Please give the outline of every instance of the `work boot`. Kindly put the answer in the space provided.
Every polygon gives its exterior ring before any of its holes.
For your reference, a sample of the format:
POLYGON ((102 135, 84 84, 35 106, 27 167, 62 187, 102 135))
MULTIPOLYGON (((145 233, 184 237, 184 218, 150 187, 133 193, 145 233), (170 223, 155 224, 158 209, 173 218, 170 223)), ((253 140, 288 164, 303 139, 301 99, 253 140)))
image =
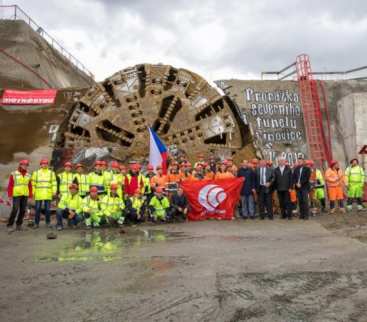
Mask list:
POLYGON ((330 210, 330 214, 335 214, 335 208, 331 209, 330 210))
POLYGON ((348 212, 351 212, 353 210, 353 206, 351 205, 347 205, 346 208, 348 212))
POLYGON ((340 212, 344 214, 346 213, 346 212, 345 208, 340 208, 340 212))
POLYGON ((59 231, 63 230, 63 227, 61 226, 57 226, 57 230, 59 231))
POLYGON ((17 225, 16 227, 16 231, 23 231, 24 230, 22 226, 21 225, 17 225))
POLYGON ((363 211, 364 209, 362 205, 358 205, 357 207, 357 211, 363 211))
POLYGON ((34 229, 38 229, 39 228, 39 224, 34 224, 32 228, 34 229))

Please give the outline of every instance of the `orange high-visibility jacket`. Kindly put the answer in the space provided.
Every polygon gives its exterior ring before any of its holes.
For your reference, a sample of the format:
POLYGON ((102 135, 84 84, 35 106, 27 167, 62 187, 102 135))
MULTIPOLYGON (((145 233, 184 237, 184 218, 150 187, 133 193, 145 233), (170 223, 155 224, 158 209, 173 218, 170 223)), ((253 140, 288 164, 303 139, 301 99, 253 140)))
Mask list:
POLYGON ((328 187, 343 187, 344 183, 344 175, 342 170, 340 169, 338 170, 334 170, 330 168, 328 168, 325 173, 325 181, 328 187))

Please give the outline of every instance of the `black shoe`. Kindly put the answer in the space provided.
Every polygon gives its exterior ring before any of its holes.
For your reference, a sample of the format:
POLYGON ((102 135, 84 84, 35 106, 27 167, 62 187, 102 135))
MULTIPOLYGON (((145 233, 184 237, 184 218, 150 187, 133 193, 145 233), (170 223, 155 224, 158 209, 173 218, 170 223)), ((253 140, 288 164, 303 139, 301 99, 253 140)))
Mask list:
POLYGON ((274 218, 275 217, 271 216, 270 215, 269 220, 274 220, 274 218))

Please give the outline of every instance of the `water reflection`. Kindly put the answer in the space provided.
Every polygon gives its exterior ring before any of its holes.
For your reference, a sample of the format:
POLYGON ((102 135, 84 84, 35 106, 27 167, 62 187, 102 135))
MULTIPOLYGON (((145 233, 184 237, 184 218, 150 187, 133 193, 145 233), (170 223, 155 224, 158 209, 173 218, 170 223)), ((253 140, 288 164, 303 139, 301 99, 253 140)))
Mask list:
POLYGON ((36 262, 80 262, 93 260, 107 262, 121 259, 126 255, 126 251, 135 249, 152 242, 165 242, 168 240, 185 238, 186 235, 180 232, 167 232, 162 230, 140 229, 124 234, 108 230, 104 231, 93 231, 83 232, 81 238, 75 242, 66 241, 65 246, 59 247, 54 251, 48 249, 45 253, 51 253, 44 256, 40 256, 36 257, 36 262))

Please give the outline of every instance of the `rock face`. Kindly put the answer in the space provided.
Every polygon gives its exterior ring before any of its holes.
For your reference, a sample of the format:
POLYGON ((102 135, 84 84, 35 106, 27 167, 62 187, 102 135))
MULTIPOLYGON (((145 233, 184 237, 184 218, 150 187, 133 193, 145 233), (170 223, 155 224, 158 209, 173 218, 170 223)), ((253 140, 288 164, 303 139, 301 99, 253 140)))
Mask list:
POLYGON ((32 88, 46 88, 51 87, 55 88, 78 87, 88 87, 94 83, 93 79, 68 61, 66 58, 53 48, 50 45, 42 36, 31 28, 23 21, 19 20, 15 21, 11 20, 0 20, 0 68, 1 72, 0 83, 0 88, 9 88, 18 89, 23 88, 27 89, 32 88))
MULTIPOLYGON (((274 161, 279 156, 286 157, 291 164, 300 156, 308 157, 307 139, 305 133, 303 116, 298 89, 298 85, 296 81, 260 80, 222 80, 217 83, 232 100, 239 106, 245 121, 249 126, 254 140, 254 144, 258 155, 274 161)), ((342 165, 346 165, 350 159, 357 157, 362 161, 362 156, 357 155, 360 148, 367 143, 367 131, 365 125, 367 121, 367 112, 365 108, 367 101, 367 80, 342 80, 340 81, 324 81, 325 95, 329 110, 331 145, 334 159, 338 160, 342 165)), ((326 129, 327 123, 324 119, 324 126, 326 129)), ((319 99, 324 99, 322 94, 319 99)))
POLYGON ((60 127, 58 147, 74 150, 74 154, 89 154, 88 150, 98 147, 106 149, 106 154, 113 158, 123 161, 147 158, 149 151, 149 136, 148 127, 152 128, 164 141, 170 147, 177 147, 185 153, 193 161, 198 153, 215 154, 224 157, 231 156, 243 150, 246 144, 250 142, 248 127, 243 123, 238 109, 228 97, 221 95, 202 78, 193 72, 183 69, 178 69, 168 65, 158 65, 142 64, 117 72, 101 84, 91 87, 87 92, 73 108, 64 127, 60 127))

